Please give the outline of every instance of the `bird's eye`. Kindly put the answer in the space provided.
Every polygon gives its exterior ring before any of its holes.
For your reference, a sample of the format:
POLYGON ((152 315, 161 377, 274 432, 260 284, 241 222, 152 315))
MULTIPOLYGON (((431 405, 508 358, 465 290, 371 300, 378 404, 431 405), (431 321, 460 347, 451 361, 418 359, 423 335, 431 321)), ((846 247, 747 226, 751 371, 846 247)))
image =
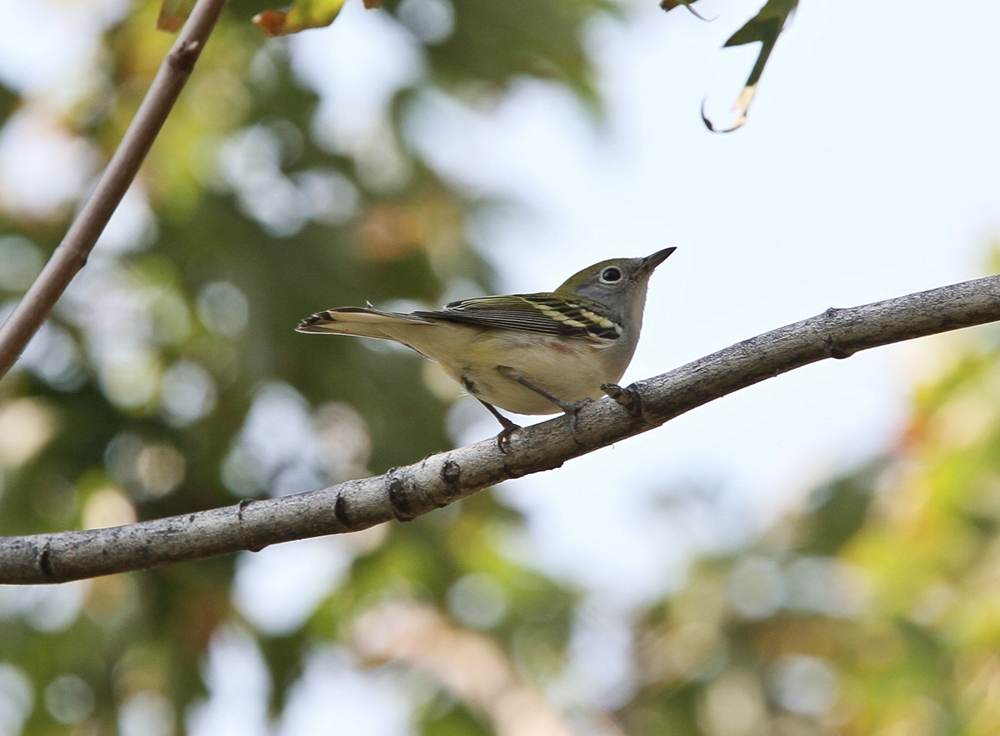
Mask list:
POLYGON ((603 270, 600 277, 601 281, 605 283, 615 283, 621 280, 622 274, 618 268, 610 267, 603 270))

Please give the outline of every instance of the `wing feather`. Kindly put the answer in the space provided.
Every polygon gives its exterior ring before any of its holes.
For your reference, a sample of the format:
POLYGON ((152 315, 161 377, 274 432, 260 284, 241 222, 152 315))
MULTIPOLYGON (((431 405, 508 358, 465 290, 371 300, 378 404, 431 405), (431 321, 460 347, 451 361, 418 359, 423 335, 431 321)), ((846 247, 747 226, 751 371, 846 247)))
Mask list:
POLYGON ((591 300, 580 297, 568 297, 557 294, 530 294, 480 297, 450 303, 441 311, 420 311, 412 313, 417 317, 504 329, 509 329, 572 337, 585 337, 614 340, 621 335, 622 327, 603 306, 591 300))

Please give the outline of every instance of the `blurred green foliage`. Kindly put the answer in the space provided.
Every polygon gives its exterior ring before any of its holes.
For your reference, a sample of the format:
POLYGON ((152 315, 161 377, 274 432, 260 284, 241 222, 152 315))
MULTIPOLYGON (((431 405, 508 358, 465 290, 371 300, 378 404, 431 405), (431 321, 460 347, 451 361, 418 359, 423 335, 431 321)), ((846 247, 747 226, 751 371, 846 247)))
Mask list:
POLYGON ((992 734, 1000 720, 995 692, 1000 631, 1000 602, 996 587, 1000 545, 1000 354, 996 328, 986 328, 974 336, 952 339, 954 361, 915 394, 913 414, 899 444, 880 459, 819 487, 801 513, 789 517, 751 548, 730 557, 700 562, 685 588, 648 612, 636 631, 645 686, 619 714, 635 734, 678 732, 716 736, 766 733, 907 734, 992 734))
MULTIPOLYGON (((438 303, 451 287, 489 289, 489 273, 466 239, 468 219, 484 204, 442 179, 399 134, 409 98, 432 86, 487 103, 524 74, 563 82, 590 106, 596 101, 592 70, 580 41, 583 25, 606 4, 563 0, 510 3, 458 0, 449 34, 423 40, 427 74, 394 93, 384 146, 403 174, 388 182, 367 177, 364 153, 325 148, 311 132, 319 98, 292 73, 285 41, 267 41, 248 21, 266 2, 229 7, 141 174, 140 226, 101 246, 14 373, 0 383, 0 534, 19 534, 113 524, 230 504, 242 497, 293 492, 407 463, 447 446, 447 395, 433 372, 414 356, 342 339, 313 339, 292 332, 297 320, 324 307, 402 299, 438 303)), ((754 736, 758 734, 993 734, 997 725, 1000 629, 1000 339, 984 330, 981 342, 955 347, 956 360, 917 393, 907 433, 886 455, 817 489, 802 509, 745 550, 699 562, 681 589, 631 616, 634 685, 612 704, 595 702, 578 718, 600 733, 754 736)), ((514 733, 511 717, 562 734, 574 721, 557 706, 580 608, 579 593, 518 563, 511 553, 522 521, 487 492, 408 524, 387 525, 331 542, 326 552, 345 566, 301 620, 265 626, 250 613, 254 599, 278 595, 240 582, 259 556, 217 559, 63 586, 0 589, 0 734, 180 734, 206 694, 211 646, 234 630, 252 641, 270 675, 265 713, 280 719, 315 653, 332 644, 351 650, 359 667, 411 677, 414 730, 430 736, 514 733)), ((142 1, 101 36, 105 52, 87 91, 59 113, 60 126, 107 157, 121 137, 172 38, 154 31, 159 4, 142 1)), ((72 201, 40 213, 0 200, 0 297, 16 300, 67 227, 72 201)), ((6 121, 33 109, 37 101, 0 88, 0 116, 6 121)), ((317 566, 287 567, 279 575, 302 589, 316 587, 317 566)), ((376 13, 405 15, 403 3, 390 3, 376 13)))
MULTIPOLYGON (((448 404, 417 357, 345 340, 310 339, 292 331, 299 320, 324 307, 404 299, 436 304, 453 283, 487 291, 490 275, 465 238, 467 216, 483 204, 441 179, 396 132, 405 106, 391 103, 384 147, 403 173, 386 185, 359 174, 359 155, 322 146, 311 133, 318 95, 293 74, 285 42, 268 40, 248 21, 266 3, 236 3, 228 8, 141 172, 139 183, 152 215, 119 245, 101 245, 18 370, 0 384, 1 533, 25 534, 156 517, 231 504, 243 496, 297 491, 410 462, 451 445, 443 424, 448 404), (286 437, 278 454, 260 459, 260 438, 286 437)), ((22 704, 0 726, 2 733, 30 733, 117 733, 123 705, 137 694, 154 693, 173 704, 175 732, 183 731, 185 710, 206 692, 201 671, 213 633, 228 622, 250 629, 230 598, 234 559, 225 558, 52 589, 0 589, 0 662, 17 669, 0 671, 0 700, 22 704), (26 703, 16 697, 24 674, 33 693, 26 703)), ((379 532, 369 546, 353 552, 347 576, 305 625, 287 633, 255 634, 273 679, 271 710, 279 713, 311 647, 318 641, 345 639, 356 612, 389 594, 410 596, 445 609, 450 586, 471 572, 486 575, 519 612, 542 611, 552 656, 560 657, 573 604, 569 593, 500 557, 488 535, 519 521, 485 495, 455 509, 379 532)), ((518 5, 460 1, 446 39, 420 47, 428 73, 394 93, 401 100, 428 86, 505 88, 525 74, 556 79, 593 100, 592 73, 580 41, 583 24, 606 4, 547 0, 518 5)), ((90 143, 105 161, 123 134, 174 37, 155 31, 159 2, 138 2, 99 37, 104 49, 88 87, 57 117, 66 134, 90 143)), ((69 222, 68 202, 40 214, 2 202, 0 272, 52 251, 69 222)), ((426 723, 427 733, 447 733, 483 718, 458 706, 440 707, 426 723)), ((30 110, 39 100, 0 89, 2 119, 30 110)), ((15 300, 28 283, 12 271, 0 281, 3 300, 15 300)), ((496 635, 509 643, 522 619, 514 613, 497 623, 496 635)))

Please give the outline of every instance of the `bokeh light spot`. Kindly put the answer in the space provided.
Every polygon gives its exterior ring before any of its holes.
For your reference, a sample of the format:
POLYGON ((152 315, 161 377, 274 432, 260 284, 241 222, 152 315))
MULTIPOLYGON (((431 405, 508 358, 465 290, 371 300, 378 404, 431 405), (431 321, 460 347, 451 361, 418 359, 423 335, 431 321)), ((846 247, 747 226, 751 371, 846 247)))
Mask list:
POLYGON ((19 235, 9 235, 0 238, 0 288, 10 291, 21 292, 27 289, 41 270, 43 263, 43 257, 39 248, 26 237, 19 235))
POLYGON ((771 673, 771 689, 776 701, 788 711, 802 715, 817 716, 824 714, 833 704, 836 699, 838 690, 837 676, 828 664, 823 660, 812 656, 795 654, 784 655, 774 663, 771 673))
POLYGON ((486 573, 473 573, 461 577, 449 588, 447 596, 449 610, 456 619, 467 627, 478 629, 490 629, 496 626, 505 618, 508 607, 508 597, 506 591, 495 577, 486 573))
POLYGON ((44 699, 46 708, 52 717, 57 721, 65 725, 73 725, 81 723, 89 717, 94 710, 95 696, 91 687, 78 676, 71 674, 65 674, 57 677, 45 688, 44 699))
POLYGON ((143 691, 130 696, 120 707, 118 717, 118 728, 121 736, 170 736, 174 733, 176 716, 173 706, 169 700, 160 693, 151 691, 143 691))
POLYGON ((439 44, 448 39, 454 30, 455 18, 454 6, 447 0, 403 0, 396 9, 396 16, 422 42, 429 45, 439 44))
POLYGON ((211 374, 200 364, 191 360, 181 360, 169 367, 162 377, 160 400, 169 421, 176 426, 186 426, 207 416, 216 405, 217 395, 216 384, 211 374))
POLYGON ((198 315, 205 327, 214 334, 224 337, 234 337, 243 332, 247 325, 249 316, 249 304, 244 294, 238 287, 227 281, 209 283, 201 290, 197 302, 198 315))
POLYGON ((727 590, 730 605, 735 612, 747 619, 761 619, 773 615, 784 603, 786 596, 784 575, 775 561, 766 557, 750 556, 740 560, 730 573, 727 590))
POLYGON ((84 529, 96 529, 123 525, 137 522, 136 511, 124 494, 112 488, 104 488, 93 492, 84 505, 82 516, 82 524, 84 529))
POLYGON ((19 734, 25 722, 33 711, 34 691, 31 681, 21 669, 7 663, 0 663, 0 734, 19 734))
POLYGON ((19 398, 0 405, 0 465, 9 468, 17 468, 35 456, 54 436, 57 426, 55 411, 41 400, 32 398, 19 398))

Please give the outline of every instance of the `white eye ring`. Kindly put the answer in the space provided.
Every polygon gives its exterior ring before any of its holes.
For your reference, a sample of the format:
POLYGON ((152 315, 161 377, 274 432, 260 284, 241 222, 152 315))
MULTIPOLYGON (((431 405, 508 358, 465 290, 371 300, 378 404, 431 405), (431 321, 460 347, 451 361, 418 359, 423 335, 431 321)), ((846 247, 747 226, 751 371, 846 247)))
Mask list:
POLYGON ((603 270, 600 276, 600 280, 602 283, 611 284, 619 282, 622 278, 622 274, 621 270, 615 267, 608 267, 603 270))

